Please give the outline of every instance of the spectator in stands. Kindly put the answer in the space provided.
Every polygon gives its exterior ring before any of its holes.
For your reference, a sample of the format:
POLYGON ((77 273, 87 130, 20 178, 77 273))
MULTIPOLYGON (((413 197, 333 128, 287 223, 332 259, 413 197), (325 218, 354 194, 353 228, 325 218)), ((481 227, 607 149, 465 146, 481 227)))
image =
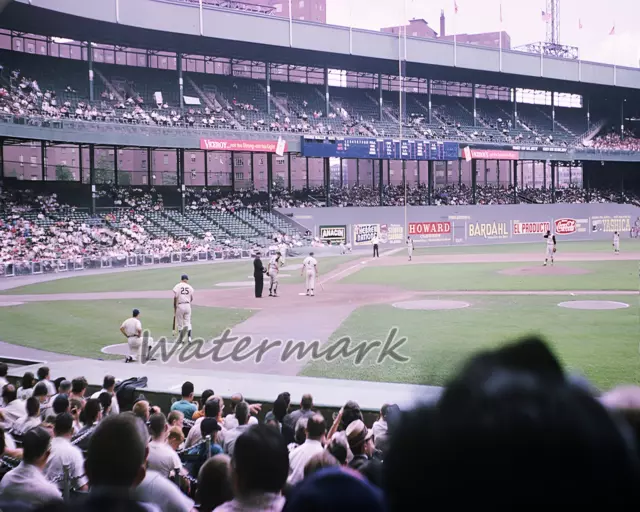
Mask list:
POLYGON ((389 443, 388 420, 398 419, 400 411, 397 405, 393 404, 384 404, 381 409, 379 419, 373 423, 372 430, 371 428, 374 438, 375 448, 385 452, 388 450, 389 443))
POLYGON ((373 432, 367 428, 361 420, 355 420, 349 424, 346 430, 346 434, 350 449, 353 454, 353 458, 349 463, 349 467, 359 471, 363 474, 373 483, 377 485, 381 485, 382 475, 382 468, 379 460, 373 459, 374 447, 373 432))
POLYGON ((139 418, 145 423, 149 422, 150 414, 150 406, 148 401, 144 400, 137 400, 132 409, 132 413, 139 418))
POLYGON ((187 381, 182 384, 181 400, 173 403, 171 407, 171 411, 177 410, 183 413, 186 419, 191 420, 193 415, 197 411, 197 406, 193 403, 194 397, 194 386, 191 382, 187 381))
POLYGON ((17 393, 15 388, 12 384, 8 384, 3 387, 2 394, 3 404, 2 412, 4 419, 4 425, 5 430, 9 430, 15 421, 27 414, 26 407, 26 400, 21 400, 17 398, 17 393))
POLYGON ((32 395, 34 386, 35 386, 36 382, 34 374, 31 372, 25 372, 22 379, 21 384, 17 391, 18 398, 25 401, 32 395))
POLYGON ((213 390, 207 389, 203 391, 199 401, 198 402, 198 410, 193 414, 191 419, 195 421, 200 418, 205 416, 204 407, 209 398, 215 394, 213 390))
POLYGON ((329 442, 326 449, 332 456, 336 458, 340 465, 345 466, 347 465, 348 447, 334 437, 334 439, 329 442))
POLYGON ((82 452, 78 447, 71 444, 71 440, 74 431, 73 418, 69 413, 62 413, 56 417, 54 428, 54 437, 51 443, 50 454, 44 469, 44 474, 47 479, 53 483, 57 483, 59 489, 64 490, 64 484, 61 478, 64 473, 64 467, 67 466, 69 470, 70 486, 73 489, 83 491, 88 488, 88 480, 85 475, 84 462, 84 458, 82 452))
POLYGON ((82 427, 81 417, 83 413, 84 405, 85 402, 76 398, 70 398, 69 403, 69 411, 72 416, 74 420, 74 433, 78 433, 82 427))
POLYGON ((304 469, 307 463, 314 455, 324 452, 324 446, 326 431, 326 426, 324 418, 321 414, 315 414, 307 418, 300 418, 300 420, 306 420, 307 424, 306 431, 306 439, 304 443, 289 453, 289 461, 290 473, 287 482, 291 485, 295 485, 304 478, 304 469))
POLYGON ((353 401, 348 401, 343 408, 342 407, 335 419, 333 424, 329 431, 327 438, 343 444, 347 449, 347 462, 350 462, 353 458, 353 454, 350 449, 346 434, 346 430, 350 423, 357 420, 363 421, 363 417, 359 405, 353 401))
POLYGON ((184 414, 179 411, 171 411, 167 417, 168 424, 171 428, 176 427, 182 429, 184 425, 184 414))
POLYGON ((58 488, 46 479, 43 473, 50 451, 51 437, 43 428, 36 428, 27 432, 23 439, 23 460, 18 466, 7 473, 0 482, 0 498, 5 501, 12 500, 36 507, 47 505, 57 502, 61 502, 62 496, 58 488))
MULTIPOLYGON (((114 404, 114 396, 108 392, 104 392, 99 395, 98 399, 100 406, 101 413, 101 417, 106 417, 112 413, 112 408, 114 404)), ((116 402, 117 405, 117 399, 116 402)))
POLYGON ((40 414, 44 419, 44 413, 47 407, 48 397, 48 390, 46 384, 43 382, 38 382, 34 388, 32 396, 38 400, 40 408, 40 414))
POLYGON ((88 385, 87 380, 83 377, 73 378, 72 382, 71 391, 69 395, 69 400, 75 399, 80 400, 84 406, 85 399, 85 395, 88 385))
POLYGON ((293 429, 294 429, 299 419, 304 418, 309 418, 315 414, 312 410, 313 404, 313 399, 310 394, 306 394, 301 397, 300 409, 299 409, 288 414, 283 418, 283 423, 293 429))
POLYGON ((207 460, 202 466, 198 474, 198 485, 196 498, 200 505, 199 512, 211 512, 219 506, 233 499, 233 485, 231 475, 231 460, 227 455, 219 454, 207 460))
POLYGON ((187 454, 193 460, 187 466, 190 474, 198 474, 203 463, 209 458, 223 453, 223 450, 218 439, 221 429, 219 422, 213 418, 204 418, 200 423, 199 428, 202 437, 200 442, 188 449, 187 454), (207 444, 205 439, 210 436, 210 448, 207 454, 207 444))
POLYGON ((84 423, 82 428, 78 431, 77 436, 76 445, 82 450, 87 450, 89 446, 90 440, 98 424, 102 417, 101 405, 99 400, 92 398, 86 401, 84 409, 84 423))
POLYGON ((116 415, 120 413, 118 401, 116 396, 115 391, 116 380, 114 376, 110 375, 106 375, 103 380, 103 384, 102 389, 93 394, 90 398, 98 398, 101 394, 106 392, 112 396, 111 406, 109 414, 113 414, 116 415))
POLYGON ((58 387, 58 392, 56 395, 52 396, 50 402, 53 403, 58 396, 62 395, 68 397, 71 391, 71 387, 72 387, 71 381, 64 379, 60 382, 60 383, 58 387))
POLYGON ((301 445, 306 441, 306 431, 308 418, 302 418, 298 420, 295 429, 294 438, 294 442, 288 444, 288 449, 290 453, 296 448, 301 445))
MULTIPOLYGON (((278 431, 266 425, 254 425, 236 439, 232 460, 232 471, 236 494, 234 499, 216 508, 214 512, 231 512, 241 510, 249 512, 265 511, 280 512, 284 505, 284 498, 281 493, 286 483, 288 475, 288 453, 286 444, 278 431)), ((238 404, 237 416, 245 407, 238 404)))
MULTIPOLYGON (((243 394, 237 393, 231 396, 231 413, 224 417, 223 426, 226 430, 232 429, 238 426, 238 422, 235 416, 235 410, 238 404, 244 401, 243 394)), ((248 425, 258 424, 257 418, 253 416, 249 416, 248 425)), ((256 406, 259 404, 253 404, 250 407, 250 412, 252 412, 251 408, 256 406)))
POLYGON ((7 379, 8 369, 9 369, 7 364, 2 362, 0 364, 0 389, 5 388, 3 387, 9 383, 7 379))
POLYGON ((240 402, 236 407, 235 417, 238 422, 238 426, 225 432, 224 437, 224 443, 223 445, 224 453, 233 458, 234 449, 238 438, 250 428, 248 424, 249 414, 249 405, 245 402, 240 402))
POLYGON ((185 438, 183 431, 181 427, 173 426, 175 427, 170 427, 168 432, 167 439, 167 443, 171 448, 173 450, 177 452, 184 444, 185 438))
POLYGON ((56 415, 60 414, 64 412, 70 412, 70 402, 67 396, 63 394, 59 394, 55 399, 52 404, 53 414, 56 415))
POLYGON ((37 373, 38 381, 46 384, 47 388, 47 395, 52 396, 56 394, 56 388, 54 384, 50 379, 50 370, 47 366, 43 366, 38 369, 37 373))
POLYGON ((169 429, 165 416, 162 413, 151 415, 149 422, 149 431, 151 436, 151 440, 148 445, 147 468, 154 470, 168 478, 174 471, 183 467, 177 452, 167 444, 167 440, 169 429))
POLYGON ((304 477, 305 479, 314 473, 324 468, 331 467, 341 467, 340 462, 327 450, 323 450, 323 451, 315 454, 308 460, 304 467, 304 477))
POLYGON ((279 395, 276 399, 272 410, 265 417, 265 423, 277 427, 281 432, 287 445, 295 441, 295 434, 294 429, 282 423, 285 416, 287 415, 290 403, 290 394, 286 392, 279 395))
POLYGON ((26 409, 27 415, 16 420, 13 424, 11 431, 13 435, 21 437, 30 430, 41 425, 40 410, 40 403, 38 398, 31 396, 26 401, 26 409))

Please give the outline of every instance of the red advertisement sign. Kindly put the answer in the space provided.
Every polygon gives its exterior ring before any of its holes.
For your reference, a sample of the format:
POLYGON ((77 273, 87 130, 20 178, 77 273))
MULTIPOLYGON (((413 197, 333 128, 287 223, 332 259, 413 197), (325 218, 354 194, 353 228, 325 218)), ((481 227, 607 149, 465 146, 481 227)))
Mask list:
POLYGON ((424 222, 420 223, 408 223, 408 232, 409 236, 424 235, 445 235, 451 233, 451 222, 424 222))
POLYGON ((577 221, 574 219, 564 218, 555 220, 555 234, 560 235, 568 235, 577 232, 577 221))
POLYGON ((463 154, 466 160, 469 161, 473 159, 496 160, 519 160, 519 151, 497 150, 473 149, 466 147, 463 150, 463 154))
POLYGON ((280 148, 278 146, 278 140, 267 141, 253 140, 231 140, 209 139, 200 139, 200 147, 202 150, 217 151, 240 151, 247 152, 270 153, 276 153, 280 149, 283 154, 287 150, 287 144, 285 140, 280 142, 280 148), (281 147, 284 142, 284 148, 281 147))
POLYGON ((513 225, 513 235, 521 235, 540 234, 544 235, 551 230, 551 222, 526 222, 516 221, 513 225))

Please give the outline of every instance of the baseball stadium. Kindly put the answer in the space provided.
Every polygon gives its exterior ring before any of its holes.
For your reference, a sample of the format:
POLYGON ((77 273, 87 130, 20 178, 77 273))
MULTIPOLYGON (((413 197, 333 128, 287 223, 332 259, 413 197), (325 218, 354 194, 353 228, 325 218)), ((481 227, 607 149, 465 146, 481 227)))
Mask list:
MULTIPOLYGON (((438 6, 439 30, 429 27, 421 2, 406 0, 396 26, 358 29, 355 19, 367 9, 363 2, 323 0, 0 0, 0 381, 4 381, 0 413, 6 436, 15 434, 1 460, 9 474, 20 469, 50 419, 54 439, 65 429, 67 412, 44 415, 71 380, 71 395, 106 391, 137 416, 145 403, 151 442, 164 442, 171 411, 185 412, 178 467, 170 467, 182 500, 160 510, 240 510, 208 506, 196 446, 218 447, 234 464, 241 449, 223 416, 230 411, 241 419, 244 404, 259 423, 276 422, 289 446, 288 489, 269 506, 241 510, 308 510, 298 489, 308 481, 294 453, 312 439, 343 435, 349 457, 367 457, 369 470, 361 470, 371 499, 393 480, 376 473, 374 461, 395 461, 386 430, 388 408, 408 411, 417 404, 451 400, 446 390, 473 381, 482 389, 490 385, 468 369, 476 354, 497 354, 533 344, 510 363, 559 392, 581 392, 615 410, 640 408, 640 280, 640 68, 592 61, 560 40, 560 0, 525 8, 491 0, 501 30, 480 32, 467 20, 478 7, 470 0, 438 6), (37 395, 35 376, 57 386, 37 404, 42 426, 19 431, 10 406, 30 400, 37 395), (543 41, 520 45, 502 25, 518 9, 539 20, 543 41), (208 432, 180 406, 193 404, 206 420, 213 388, 220 399, 219 425, 208 432), (303 439, 285 437, 285 427, 298 432, 294 408, 302 395, 303 439), (126 405, 108 382, 118 386, 129 379, 137 400, 126 405), (332 10, 350 12, 348 26, 328 23, 332 10), (347 407, 360 413, 349 425, 343 419, 347 407), (562 384, 548 377, 558 366, 562 384), (203 428, 195 443, 188 430, 203 428), (371 439, 372 452, 358 452, 371 439)), ((66 502, 92 495, 97 479, 83 485, 66 466, 51 478, 46 465, 43 475, 66 502)), ((110 429, 106 410, 71 436, 71 444, 110 429)), ((0 481, 0 501, 27 498, 11 491, 11 475, 0 481)), ((376 0, 388 25, 397 15, 393 3, 376 0)), ((397 510, 404 498, 396 496, 388 510, 397 510)), ((154 503, 141 489, 137 501, 154 503)), ((362 510, 387 510, 372 504, 362 510)))

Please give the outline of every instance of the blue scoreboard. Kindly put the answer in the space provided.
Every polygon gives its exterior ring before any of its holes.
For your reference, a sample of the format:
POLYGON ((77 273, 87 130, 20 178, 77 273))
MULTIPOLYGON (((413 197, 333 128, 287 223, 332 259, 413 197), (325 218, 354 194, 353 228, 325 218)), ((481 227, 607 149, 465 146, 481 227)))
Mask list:
POLYGON ((330 139, 309 137, 302 137, 301 144, 301 155, 307 157, 322 157, 376 159, 405 160, 436 160, 440 161, 457 160, 459 156, 459 144, 452 142, 417 140, 411 139, 407 140, 347 137, 330 139))

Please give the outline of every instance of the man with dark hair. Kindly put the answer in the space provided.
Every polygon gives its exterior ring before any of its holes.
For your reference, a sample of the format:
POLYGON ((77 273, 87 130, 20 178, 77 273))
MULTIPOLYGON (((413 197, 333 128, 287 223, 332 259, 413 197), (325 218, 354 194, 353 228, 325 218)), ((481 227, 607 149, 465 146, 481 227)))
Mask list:
MULTIPOLYGON (((304 469, 308 461, 315 455, 324 451, 324 446, 326 430, 326 424, 324 418, 321 414, 316 414, 306 419, 307 423, 306 432, 306 441, 289 453, 289 459, 290 473, 287 481, 290 485, 294 485, 304 478, 304 469)), ((304 421, 305 417, 300 419, 304 421)))
POLYGON ((197 411, 197 407, 194 403, 194 386, 192 382, 187 381, 182 384, 181 400, 173 403, 170 410, 172 411, 177 410, 183 413, 186 419, 191 420, 193 415, 197 411))
POLYGON ((243 401, 237 405, 235 414, 238 422, 238 426, 224 433, 224 441, 223 448, 225 453, 232 457, 234 452, 236 442, 238 438, 250 428, 248 424, 249 414, 249 407, 247 403, 243 401))
MULTIPOLYGON (((231 396, 231 413, 224 417, 223 425, 224 429, 229 430, 234 428, 238 426, 238 422, 235 416, 235 411, 238 404, 244 401, 243 395, 239 393, 236 393, 231 396)), ((257 418, 254 416, 250 416, 248 423, 250 426, 259 423, 257 418)), ((250 413, 256 414, 251 410, 252 406, 250 406, 250 413)), ((259 407, 257 410, 259 411, 259 407)))
POLYGON ((0 362, 0 389, 1 389, 9 383, 6 377, 7 377, 8 371, 8 366, 5 362, 0 362))
POLYGON ((64 412, 69 412, 70 407, 70 403, 69 398, 65 395, 59 394, 53 402, 52 406, 53 410, 53 414, 56 415, 60 414, 64 412))
POLYGON ((84 413, 84 426, 78 431, 77 435, 76 446, 81 450, 87 450, 94 431, 102 417, 102 408, 99 400, 91 398, 86 403, 83 411, 84 413))
POLYGON ((93 394, 91 397, 97 399, 104 392, 108 393, 112 396, 110 412, 108 413, 111 414, 116 415, 120 413, 119 403, 116 396, 115 391, 116 380, 114 376, 110 375, 107 375, 104 377, 102 389, 93 394))
POLYGON ((254 290, 256 298, 261 298, 262 296, 264 284, 264 274, 267 272, 263 265, 262 261, 260 257, 262 253, 257 252, 253 261, 254 271, 255 290, 254 290))
POLYGON ((40 410, 40 403, 38 398, 31 396, 26 401, 26 409, 27 415, 19 419, 14 422, 11 431, 14 436, 22 436, 30 430, 41 425, 40 410))
POLYGON ((297 422, 302 418, 309 418, 315 414, 312 410, 313 404, 313 400, 312 395, 308 394, 304 394, 302 397, 299 409, 288 414, 284 417, 283 422, 285 424, 290 428, 295 429, 297 422))
POLYGON ((84 458, 81 450, 70 442, 74 432, 73 417, 68 412, 57 415, 54 426, 54 438, 51 442, 51 453, 44 469, 45 477, 52 482, 57 483, 59 489, 63 490, 64 484, 60 478, 64 471, 64 466, 68 466, 69 471, 70 485, 72 489, 83 491, 87 489, 87 485, 88 481, 85 475, 84 464, 84 458))
POLYGON ((37 375, 39 382, 43 382, 47 387, 47 392, 48 396, 52 396, 56 394, 56 388, 54 384, 50 379, 50 370, 47 366, 42 366, 37 370, 37 375))
POLYGON ((69 399, 75 399, 80 400, 84 405, 85 399, 85 393, 88 386, 88 383, 85 377, 76 377, 72 381, 71 391, 69 395, 69 399))
POLYGON ((5 500, 12 500, 36 507, 61 502, 62 496, 58 488, 46 479, 43 473, 50 451, 51 437, 47 431, 38 427, 27 432, 23 439, 23 460, 18 466, 7 473, 0 482, 0 497, 5 500))
POLYGON ((147 465, 148 469, 154 470, 168 478, 172 472, 177 469, 182 470, 182 464, 178 455, 166 442, 169 428, 163 413, 151 415, 149 422, 149 431, 151 436, 151 440, 148 445, 148 450, 147 465))
POLYGON ((26 400, 21 400, 17 398, 17 392, 15 387, 11 384, 8 384, 3 387, 2 392, 3 407, 2 411, 4 418, 4 429, 10 429, 15 421, 27 414, 26 409, 26 400))
MULTIPOLYGON (((221 409, 220 401, 217 396, 211 396, 204 405, 204 416, 198 419, 188 433, 184 448, 188 448, 198 443, 204 437, 202 434, 202 424, 205 419, 211 419, 218 421, 220 415, 221 409)), ((219 435, 218 440, 221 444, 223 435, 219 435)), ((222 426, 221 425, 219 430, 221 430, 222 426)))

